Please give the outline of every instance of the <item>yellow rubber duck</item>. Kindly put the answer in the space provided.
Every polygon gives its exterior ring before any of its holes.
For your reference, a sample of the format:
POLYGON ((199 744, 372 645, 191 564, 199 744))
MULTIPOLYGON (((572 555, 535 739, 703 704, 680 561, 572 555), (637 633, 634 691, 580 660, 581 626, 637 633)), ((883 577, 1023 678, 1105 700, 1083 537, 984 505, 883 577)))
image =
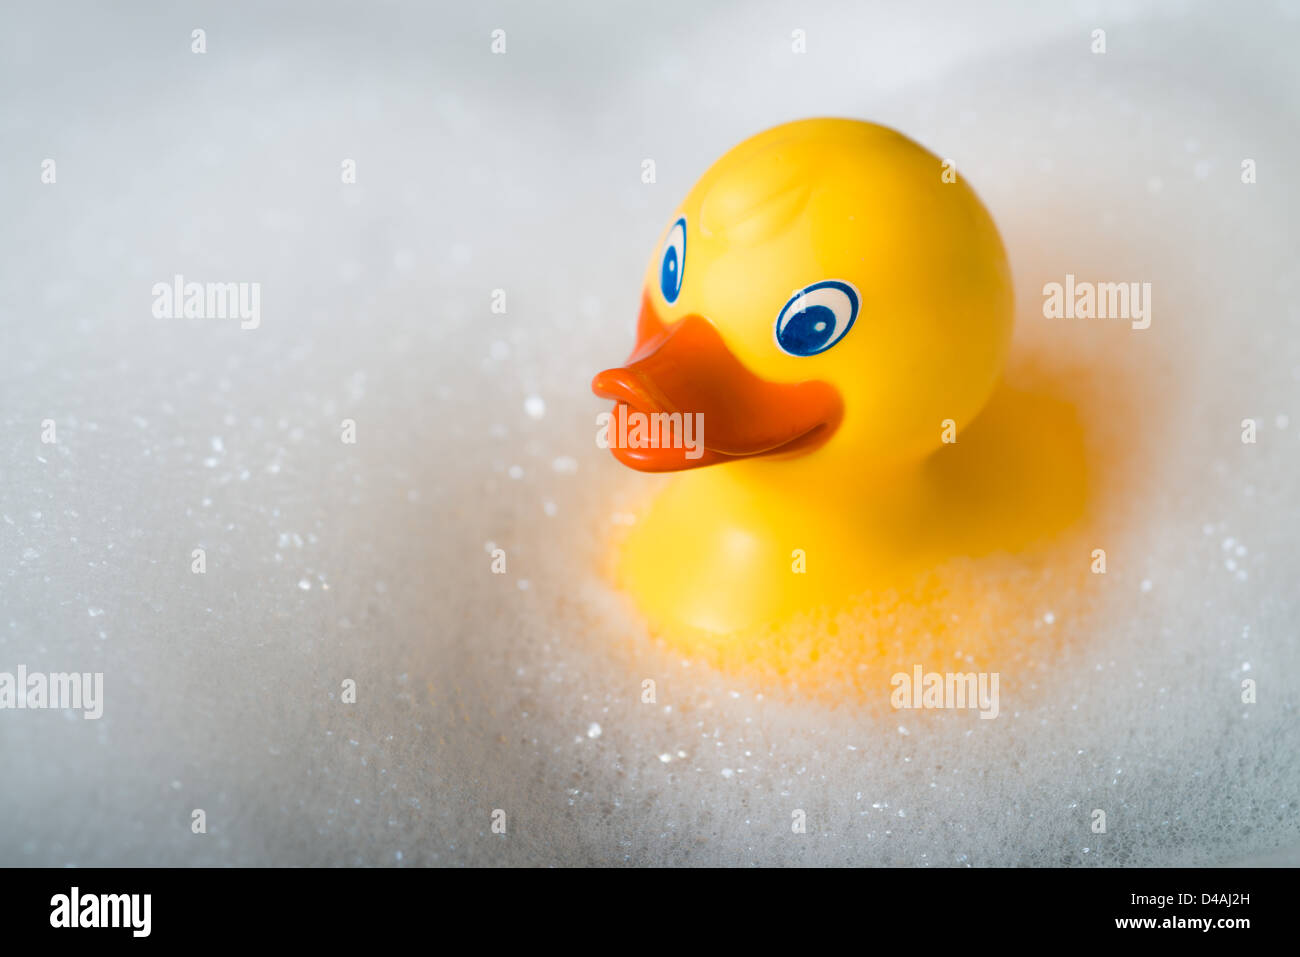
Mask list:
POLYGON ((1014 316, 1011 274, 999 232, 975 193, 937 157, 895 130, 849 119, 808 119, 771 128, 729 150, 706 172, 675 211, 647 269, 635 348, 625 365, 598 373, 592 390, 616 403, 609 425, 610 446, 617 460, 639 471, 678 472, 619 545, 618 581, 656 628, 726 634, 775 625, 815 609, 833 610, 850 597, 948 556, 1004 547, 1049 517, 1063 520, 1078 509, 1081 479, 1050 455, 1047 480, 1071 486, 1039 509, 1024 492, 1043 478, 1039 450, 1020 449, 1015 438, 1034 416, 992 415, 985 441, 970 443, 966 430, 995 393, 1008 351, 1014 316), (1007 489, 998 485, 996 464, 1020 472, 1007 489))

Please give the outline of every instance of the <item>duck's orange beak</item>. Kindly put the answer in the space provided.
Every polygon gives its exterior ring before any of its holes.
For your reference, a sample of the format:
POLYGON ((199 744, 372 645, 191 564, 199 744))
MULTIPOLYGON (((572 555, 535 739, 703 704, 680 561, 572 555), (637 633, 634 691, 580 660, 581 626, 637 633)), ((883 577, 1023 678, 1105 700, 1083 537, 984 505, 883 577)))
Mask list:
POLYGON ((843 408, 838 392, 826 382, 772 383, 752 374, 726 347, 715 327, 701 316, 691 315, 667 327, 659 318, 648 295, 643 300, 636 347, 624 366, 599 372, 591 385, 596 395, 615 400, 615 413, 607 431, 610 448, 620 462, 639 471, 656 472, 683 470, 751 456, 805 452, 823 443, 839 424, 843 408))

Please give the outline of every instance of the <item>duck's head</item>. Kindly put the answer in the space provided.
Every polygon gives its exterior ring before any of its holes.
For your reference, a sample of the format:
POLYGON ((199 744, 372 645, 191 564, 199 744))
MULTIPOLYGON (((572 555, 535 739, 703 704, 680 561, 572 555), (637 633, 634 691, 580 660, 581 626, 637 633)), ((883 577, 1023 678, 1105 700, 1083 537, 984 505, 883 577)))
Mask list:
POLYGON ((988 212, 952 168, 905 136, 876 124, 842 119, 811 119, 778 126, 735 146, 708 170, 673 214, 647 269, 635 348, 624 366, 600 372, 592 383, 596 394, 616 401, 615 414, 701 413, 704 451, 693 453, 686 443, 661 440, 658 448, 611 447, 620 462, 642 471, 670 471, 743 459, 843 466, 869 475, 917 461, 941 445, 946 419, 961 429, 979 412, 999 378, 1012 328, 1013 296, 1004 249, 988 212))

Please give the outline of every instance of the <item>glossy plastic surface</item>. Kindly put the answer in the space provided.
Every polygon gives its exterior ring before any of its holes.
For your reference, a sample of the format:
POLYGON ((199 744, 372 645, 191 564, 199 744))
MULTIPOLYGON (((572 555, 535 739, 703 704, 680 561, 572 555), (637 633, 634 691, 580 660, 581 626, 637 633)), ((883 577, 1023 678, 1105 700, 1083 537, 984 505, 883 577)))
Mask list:
POLYGON ((926 541, 955 548, 970 523, 952 514, 953 489, 937 487, 928 457, 971 423, 995 390, 1014 323, 1009 266, 995 226, 974 192, 937 157, 895 131, 854 120, 814 119, 779 126, 739 144, 711 167, 672 214, 647 268, 637 345, 626 365, 599 373, 592 388, 630 411, 703 413, 703 457, 688 462, 679 450, 614 450, 624 464, 647 471, 685 470, 652 505, 621 547, 618 579, 654 623, 723 633, 774 623, 815 607, 823 607, 935 554, 926 541), (792 303, 802 327, 789 334, 792 303))

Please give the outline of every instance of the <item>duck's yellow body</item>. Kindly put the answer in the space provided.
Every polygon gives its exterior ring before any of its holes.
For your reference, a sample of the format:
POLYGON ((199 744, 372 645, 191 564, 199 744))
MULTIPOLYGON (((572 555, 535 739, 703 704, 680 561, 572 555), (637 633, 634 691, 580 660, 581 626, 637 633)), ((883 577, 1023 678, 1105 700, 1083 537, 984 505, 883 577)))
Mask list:
POLYGON ((1013 324, 1012 280, 998 231, 976 195, 942 160, 895 131, 860 121, 818 118, 775 127, 733 148, 708 170, 678 208, 647 272, 637 346, 626 365, 595 377, 596 393, 616 400, 619 415, 696 415, 703 430, 693 454, 661 437, 659 448, 614 448, 619 460, 641 470, 678 472, 620 545, 618 579, 655 626, 725 633, 778 625, 794 615, 834 606, 866 588, 982 539, 978 490, 962 488, 935 450, 957 447, 999 383, 1013 324))

